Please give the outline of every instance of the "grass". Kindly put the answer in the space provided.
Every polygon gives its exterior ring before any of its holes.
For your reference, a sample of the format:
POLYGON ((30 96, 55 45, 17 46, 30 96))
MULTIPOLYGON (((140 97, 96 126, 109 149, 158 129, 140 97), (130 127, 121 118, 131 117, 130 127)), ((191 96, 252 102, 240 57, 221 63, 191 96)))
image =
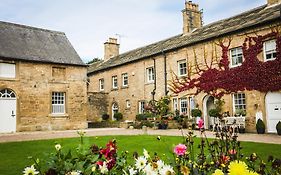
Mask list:
MULTIPOLYGON (((11 175, 20 174, 27 165, 31 165, 32 161, 27 157, 31 156, 36 157, 43 159, 49 153, 55 151, 54 145, 58 143, 62 144, 63 150, 67 150, 71 148, 76 148, 80 141, 79 138, 68 138, 66 139, 43 140, 37 141, 13 142, 0 144, 0 174, 11 175)), ((84 143, 89 146, 94 143, 97 145, 104 147, 107 142, 112 139, 117 139, 118 151, 129 151, 131 154, 135 151, 142 153, 143 147, 151 153, 157 152, 160 157, 164 158, 163 153, 167 157, 172 158, 172 150, 173 146, 177 144, 182 142, 182 137, 170 136, 161 136, 161 141, 157 141, 156 136, 138 135, 140 136, 114 136, 92 137, 84 137, 84 143)), ((267 159, 268 155, 272 155, 276 156, 281 157, 281 152, 280 145, 276 144, 255 143, 251 142, 242 142, 243 150, 244 155, 249 155, 254 152, 255 152, 259 155, 265 160, 267 159)), ((199 144, 199 139, 195 139, 195 144, 199 144)))

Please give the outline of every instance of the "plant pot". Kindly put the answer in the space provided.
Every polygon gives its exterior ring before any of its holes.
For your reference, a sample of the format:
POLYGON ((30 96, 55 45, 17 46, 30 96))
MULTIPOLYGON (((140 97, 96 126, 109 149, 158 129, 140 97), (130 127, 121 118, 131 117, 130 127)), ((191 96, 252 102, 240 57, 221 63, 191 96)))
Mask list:
POLYGON ((245 133, 245 128, 239 128, 239 133, 245 133))
POLYGON ((277 130, 277 134, 280 135, 281 135, 281 130, 277 130))
POLYGON ((264 134, 265 133, 265 129, 263 128, 258 128, 256 129, 258 134, 264 134))

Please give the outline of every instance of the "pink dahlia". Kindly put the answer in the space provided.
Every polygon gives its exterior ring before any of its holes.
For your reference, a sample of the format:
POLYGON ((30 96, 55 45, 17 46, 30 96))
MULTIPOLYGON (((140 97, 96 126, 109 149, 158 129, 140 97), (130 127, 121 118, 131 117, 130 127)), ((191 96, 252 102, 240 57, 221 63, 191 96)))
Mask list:
POLYGON ((175 153, 179 156, 181 156, 185 154, 187 149, 186 145, 182 144, 178 144, 174 149, 174 153, 175 153))

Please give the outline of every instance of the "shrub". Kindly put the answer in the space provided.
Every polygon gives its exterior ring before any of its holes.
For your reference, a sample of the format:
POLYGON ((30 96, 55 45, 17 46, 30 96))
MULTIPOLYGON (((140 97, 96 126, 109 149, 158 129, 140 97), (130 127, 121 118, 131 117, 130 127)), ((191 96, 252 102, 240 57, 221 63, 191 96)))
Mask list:
POLYGON ((143 114, 137 114, 136 116, 136 120, 139 121, 148 120, 146 119, 151 118, 156 117, 152 114, 150 113, 145 113, 143 114))
POLYGON ((115 113, 113 117, 118 121, 122 120, 123 118, 123 114, 119 112, 115 113))
POLYGON ((256 124, 256 129, 258 134, 264 134, 265 132, 265 126, 264 122, 260 119, 259 118, 256 124))
POLYGON ((209 111, 209 115, 212 117, 219 117, 220 115, 219 110, 217 109, 210 109, 209 111))
POLYGON ((144 126, 146 126, 152 128, 154 126, 153 123, 147 120, 143 120, 139 122, 135 122, 135 124, 133 125, 135 129, 140 129, 144 126))
POLYGON ((192 117, 201 117, 202 115, 202 111, 199 109, 192 109, 191 112, 192 117))
POLYGON ((107 121, 109 119, 109 115, 105 113, 106 114, 102 114, 102 120, 107 121))

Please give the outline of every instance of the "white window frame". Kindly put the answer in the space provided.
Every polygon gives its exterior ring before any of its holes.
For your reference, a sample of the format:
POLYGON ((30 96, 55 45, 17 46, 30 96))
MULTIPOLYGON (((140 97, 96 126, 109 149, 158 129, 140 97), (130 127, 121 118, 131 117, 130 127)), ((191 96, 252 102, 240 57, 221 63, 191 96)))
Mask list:
POLYGON ((244 109, 246 112, 246 94, 242 92, 238 92, 240 93, 236 93, 232 95, 233 101, 233 114, 236 114, 236 110, 239 109, 244 109))
POLYGON ((180 114, 184 114, 187 115, 188 113, 188 99, 185 97, 181 98, 180 99, 180 114))
POLYGON ((139 102, 138 107, 138 112, 139 114, 143 114, 145 111, 144 107, 145 107, 146 102, 144 101, 139 101, 138 104, 139 102))
POLYGON ((241 65, 242 65, 243 61, 244 60, 242 47, 238 47, 230 49, 230 65, 231 63, 230 67, 237 67, 241 65), (233 62, 233 54, 231 54, 235 51, 236 52, 235 55, 234 55, 237 60, 241 55, 242 62, 234 65, 233 62), (237 53, 237 50, 241 50, 241 53, 237 53))
POLYGON ((264 52, 263 51, 264 57, 264 61, 268 61, 275 60, 276 58, 276 39, 272 39, 272 40, 265 41, 263 45, 263 50, 264 52), (273 50, 266 50, 266 45, 268 44, 272 44, 270 43, 274 43, 275 47, 273 50), (267 59, 267 55, 270 54, 272 55, 273 58, 267 59), (273 57, 274 53, 275 55, 275 57, 273 57))
POLYGON ((118 80, 117 75, 113 76, 112 77, 112 87, 113 89, 117 89, 118 87, 118 80))
POLYGON ((178 98, 173 98, 173 111, 179 110, 178 109, 178 98))
POLYGON ((194 97, 190 97, 188 98, 189 100, 189 106, 190 110, 189 111, 191 116, 191 111, 194 109, 196 109, 196 102, 194 97))
POLYGON ((128 73, 123 73, 122 76, 122 85, 123 87, 127 87, 129 82, 128 77, 128 73))
POLYGON ((100 91, 104 91, 104 78, 100 78, 102 79, 99 79, 99 87, 100 91))
POLYGON ((155 79, 155 76, 154 67, 150 67, 146 68, 147 79, 147 83, 153 83, 155 79))
POLYGON ((178 62, 178 76, 186 76, 187 74, 187 61, 185 60, 181 60, 179 61, 178 62), (182 65, 185 64, 185 68, 183 65, 181 68, 181 64, 182 65))
POLYGON ((12 63, 0 63, 0 78, 16 78, 16 64, 12 63))
POLYGON ((65 102, 66 96, 65 92, 52 92, 52 107, 51 105, 52 109, 52 114, 57 115, 61 114, 65 114, 65 102))
POLYGON ((130 108, 131 106, 130 100, 126 100, 126 108, 130 108))

